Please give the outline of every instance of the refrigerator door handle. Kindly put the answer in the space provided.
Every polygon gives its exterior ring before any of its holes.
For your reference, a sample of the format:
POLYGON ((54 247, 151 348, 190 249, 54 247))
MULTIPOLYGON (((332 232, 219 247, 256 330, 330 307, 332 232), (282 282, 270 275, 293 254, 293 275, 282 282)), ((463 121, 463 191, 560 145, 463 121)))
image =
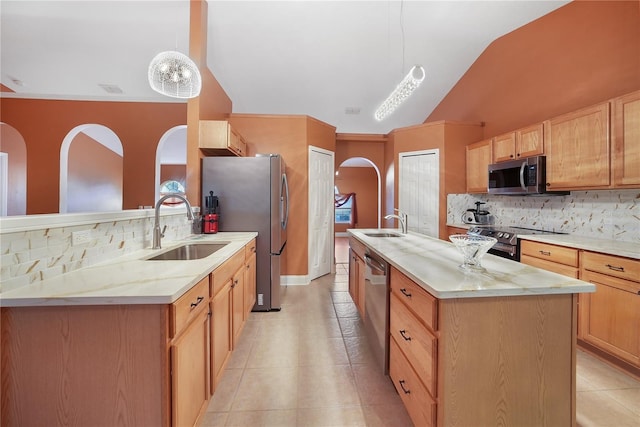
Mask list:
POLYGON ((282 229, 286 229, 287 227, 289 215, 289 188, 286 174, 284 172, 282 175, 281 193, 280 197, 281 207, 280 211, 283 218, 281 218, 281 225, 282 229))

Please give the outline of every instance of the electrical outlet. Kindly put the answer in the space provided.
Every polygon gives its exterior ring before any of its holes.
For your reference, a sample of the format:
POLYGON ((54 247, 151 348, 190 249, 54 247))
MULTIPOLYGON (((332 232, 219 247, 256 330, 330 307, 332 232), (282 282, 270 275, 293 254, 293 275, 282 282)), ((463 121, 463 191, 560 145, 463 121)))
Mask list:
POLYGON ((72 232, 72 246, 74 246, 82 244, 87 243, 90 241, 91 237, 91 231, 89 230, 81 230, 83 231, 78 231, 72 232))

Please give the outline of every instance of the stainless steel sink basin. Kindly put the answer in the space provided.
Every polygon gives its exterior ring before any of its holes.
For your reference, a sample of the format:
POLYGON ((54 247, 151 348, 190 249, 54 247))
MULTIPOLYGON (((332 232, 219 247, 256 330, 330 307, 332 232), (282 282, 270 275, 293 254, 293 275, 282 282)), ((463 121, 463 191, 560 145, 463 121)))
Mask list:
POLYGON ((148 260, 192 260, 205 258, 226 246, 230 242, 221 242, 217 243, 197 243, 186 244, 172 249, 147 259, 148 260))
POLYGON ((402 234, 383 232, 379 232, 375 233, 365 233, 366 236, 371 237, 400 237, 404 236, 402 234))

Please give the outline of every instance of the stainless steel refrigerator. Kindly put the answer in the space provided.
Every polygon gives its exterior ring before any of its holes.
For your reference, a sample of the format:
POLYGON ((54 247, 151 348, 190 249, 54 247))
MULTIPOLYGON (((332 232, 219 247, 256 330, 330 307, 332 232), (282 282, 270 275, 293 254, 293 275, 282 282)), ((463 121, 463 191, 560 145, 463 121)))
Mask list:
POLYGON ((258 311, 281 310, 280 294, 281 282, 280 262, 287 240, 286 232, 288 219, 288 187, 284 159, 278 154, 266 154, 253 157, 206 157, 202 159, 202 190, 203 198, 201 206, 205 206, 204 197, 213 191, 219 202, 219 232, 244 231, 257 231, 256 259, 257 283, 257 300, 253 310, 258 311))

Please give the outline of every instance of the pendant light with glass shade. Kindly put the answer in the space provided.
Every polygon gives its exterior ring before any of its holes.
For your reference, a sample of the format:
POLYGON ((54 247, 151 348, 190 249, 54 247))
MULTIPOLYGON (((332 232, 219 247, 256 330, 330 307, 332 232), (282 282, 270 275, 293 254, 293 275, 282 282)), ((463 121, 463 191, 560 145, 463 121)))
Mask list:
MULTIPOLYGON (((381 121, 391 114, 418 88, 424 80, 426 75, 424 68, 420 65, 414 65, 403 79, 376 110, 373 117, 378 121, 381 121)), ((404 33, 403 16, 404 2, 400 1, 400 26, 402 37, 402 67, 404 70, 404 33)))
POLYGON ((198 67, 188 56, 176 51, 166 51, 160 53, 154 57, 149 66, 148 73, 148 80, 150 85, 153 90, 159 93, 170 97, 186 99, 197 97, 200 92, 202 83, 200 73, 198 67))

